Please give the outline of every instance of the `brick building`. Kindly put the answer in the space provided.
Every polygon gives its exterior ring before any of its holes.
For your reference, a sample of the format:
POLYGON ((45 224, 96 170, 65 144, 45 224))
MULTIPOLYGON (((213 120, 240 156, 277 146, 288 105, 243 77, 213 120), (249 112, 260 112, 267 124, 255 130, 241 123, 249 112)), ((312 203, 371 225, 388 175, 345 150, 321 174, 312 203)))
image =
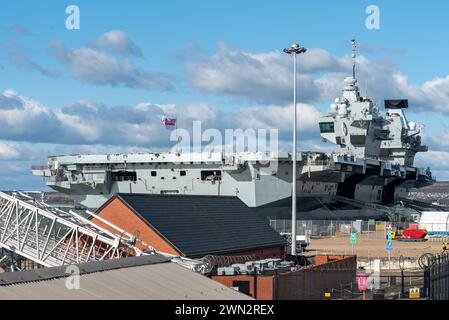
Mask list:
POLYGON ((217 275, 211 275, 212 279, 229 287, 238 288, 238 290, 259 300, 316 300, 325 299, 325 293, 332 292, 332 289, 339 289, 343 285, 353 283, 356 277, 357 262, 355 256, 320 255, 311 258, 313 262, 312 264, 295 271, 282 272, 274 274, 255 274, 217 275))
MULTIPOLYGON (((258 259, 273 257, 281 257, 284 253, 286 240, 270 227, 267 220, 257 215, 252 209, 247 207, 238 197, 218 196, 163 195, 133 194, 117 194, 97 210, 97 214, 101 217, 112 223, 162 252, 193 258, 198 258, 207 255, 253 255, 258 259)), ((109 230, 111 228, 97 219, 93 218, 95 223, 109 230)))

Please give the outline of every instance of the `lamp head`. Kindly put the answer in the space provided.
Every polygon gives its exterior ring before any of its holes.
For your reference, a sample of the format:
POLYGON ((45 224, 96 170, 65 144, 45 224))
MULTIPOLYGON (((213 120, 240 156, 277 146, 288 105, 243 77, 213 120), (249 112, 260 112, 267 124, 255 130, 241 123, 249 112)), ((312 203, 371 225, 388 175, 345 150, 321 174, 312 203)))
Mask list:
POLYGON ((304 53, 308 50, 302 47, 298 44, 294 43, 296 44, 292 44, 289 48, 285 48, 283 51, 284 53, 291 54, 297 54, 304 53))

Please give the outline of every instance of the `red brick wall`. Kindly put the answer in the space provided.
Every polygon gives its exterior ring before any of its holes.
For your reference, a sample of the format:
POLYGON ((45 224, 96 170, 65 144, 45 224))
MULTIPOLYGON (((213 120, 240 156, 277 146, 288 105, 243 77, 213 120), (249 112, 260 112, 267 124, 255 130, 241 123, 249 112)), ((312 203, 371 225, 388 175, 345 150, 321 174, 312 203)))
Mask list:
POLYGON ((345 259, 352 256, 336 255, 320 255, 314 257, 314 262, 313 260, 314 265, 320 265, 325 264, 332 261, 336 261, 340 260, 345 259))
MULTIPOLYGON (((113 200, 97 214, 104 219, 133 235, 135 235, 141 240, 152 246, 159 251, 180 256, 180 253, 169 243, 160 236, 121 201, 121 200, 117 198, 113 200)), ((93 218, 92 221, 104 228, 114 232, 117 232, 97 219, 93 218)), ((141 244, 137 243, 136 246, 140 249, 145 249, 141 244)))

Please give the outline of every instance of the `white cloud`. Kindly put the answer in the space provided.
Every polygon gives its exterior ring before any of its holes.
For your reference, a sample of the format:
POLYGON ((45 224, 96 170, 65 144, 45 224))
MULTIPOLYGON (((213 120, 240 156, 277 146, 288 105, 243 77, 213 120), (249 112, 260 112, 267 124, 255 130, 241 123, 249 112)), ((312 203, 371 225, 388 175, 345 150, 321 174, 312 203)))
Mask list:
POLYGON ((50 53, 61 63, 66 66, 72 75, 74 77, 80 81, 100 85, 109 85, 113 87, 122 86, 133 88, 151 90, 159 89, 160 90, 170 90, 173 88, 171 82, 171 77, 165 73, 147 71, 136 67, 127 59, 123 60, 119 60, 115 57, 99 50, 87 47, 72 49, 65 48, 64 44, 59 41, 53 41, 50 45, 50 53))
MULTIPOLYGON (((276 52, 260 53, 250 53, 237 50, 233 51, 222 45, 215 54, 208 57, 197 58, 192 61, 186 61, 185 66, 188 78, 191 84, 198 89, 217 94, 241 97, 271 103, 287 102, 292 100, 292 64, 291 59, 276 52)), ((341 70, 345 64, 344 59, 336 59, 322 49, 310 49, 312 55, 301 57, 300 68, 305 70, 299 77, 299 91, 302 101, 316 101, 322 99, 321 92, 326 91, 326 83, 322 83, 311 77, 309 73, 322 71, 326 69, 341 70)))
POLYGON ((422 111, 428 111, 430 110, 440 112, 449 112, 449 74, 448 76, 435 78, 418 85, 411 85, 407 83, 407 78, 404 76, 398 76, 398 82, 402 91, 413 101, 419 106, 422 111))
MULTIPOLYGON (((228 121, 236 121, 243 128, 249 127, 250 128, 281 128, 287 132, 291 132, 294 108, 293 104, 286 106, 280 106, 272 105, 265 107, 244 108, 233 114, 228 121)), ((317 131, 319 119, 321 114, 314 106, 307 104, 298 104, 299 115, 298 118, 299 122, 298 126, 300 131, 317 131)))
POLYGON ((433 151, 429 150, 428 152, 420 153, 417 154, 416 159, 416 163, 419 164, 425 164, 426 168, 428 166, 436 170, 449 170, 449 161, 446 160, 449 159, 449 152, 443 151, 433 151))
POLYGON ((25 140, 33 141, 36 137, 46 140, 54 132, 58 132, 57 122, 52 112, 46 107, 36 101, 24 96, 19 95, 18 93, 12 90, 5 90, 0 96, 0 139, 6 139, 24 141, 25 140))
MULTIPOLYGON (((283 104, 292 99, 292 57, 279 52, 252 53, 241 50, 233 50, 221 44, 216 52, 208 56, 191 55, 190 60, 185 58, 184 63, 188 79, 191 85, 199 90, 219 95, 243 98, 259 102, 283 104)), ((362 94, 366 94, 383 106, 383 100, 399 98, 409 99, 411 108, 415 111, 430 111, 449 112, 449 75, 435 78, 419 84, 411 84, 405 74, 390 60, 371 60, 359 54, 357 58, 357 76, 362 94)), ((352 63, 349 55, 337 57, 322 49, 313 48, 298 57, 299 65, 299 100, 309 103, 331 102, 336 97, 340 97, 344 78, 352 74, 352 63)))
POLYGON ((430 167, 432 172, 433 176, 436 176, 437 180, 449 180, 449 152, 445 151, 434 151, 430 150, 430 151, 423 153, 418 153, 416 157, 415 165, 421 167, 425 168, 430 167))
POLYGON ((425 141, 435 150, 443 150, 449 148, 449 132, 441 130, 440 132, 436 133, 428 133, 426 132, 422 135, 425 141))
POLYGON ((113 52, 125 55, 133 55, 142 56, 142 53, 135 43, 131 41, 123 31, 117 30, 113 30, 103 34, 98 37, 92 42, 91 46, 98 49, 104 49, 113 52))
POLYGON ((8 142, 0 141, 0 160, 7 160, 16 159, 20 156, 20 152, 13 142, 8 142))
MULTIPOLYGON (((177 115, 179 128, 191 129, 193 121, 202 120, 202 129, 215 128, 220 130, 241 128, 266 129, 278 128, 281 139, 290 140, 293 105, 281 106, 273 105, 248 107, 232 112, 224 112, 218 108, 203 103, 180 105, 169 104, 163 105, 144 102, 131 106, 110 107, 85 101, 79 101, 62 108, 49 108, 30 98, 24 96, 12 90, 6 90, 0 96, 0 139, 4 139, 40 143, 71 144, 111 144, 115 145, 168 147, 172 144, 169 140, 170 131, 166 130, 161 123, 161 116, 166 115, 177 115)), ((299 129, 306 134, 319 136, 317 123, 320 113, 314 106, 306 104, 299 104, 299 129)))

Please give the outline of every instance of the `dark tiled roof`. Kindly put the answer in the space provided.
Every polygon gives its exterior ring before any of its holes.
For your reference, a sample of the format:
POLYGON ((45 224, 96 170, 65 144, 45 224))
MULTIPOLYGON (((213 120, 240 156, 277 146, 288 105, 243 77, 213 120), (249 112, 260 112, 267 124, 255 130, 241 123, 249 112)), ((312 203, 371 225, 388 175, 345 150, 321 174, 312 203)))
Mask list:
POLYGON ((267 220, 257 215, 252 209, 247 207, 238 197, 216 196, 166 195, 120 194, 118 196, 132 209, 145 220, 167 240, 186 256, 194 258, 210 254, 220 254, 285 245, 285 239, 270 227, 267 220))

